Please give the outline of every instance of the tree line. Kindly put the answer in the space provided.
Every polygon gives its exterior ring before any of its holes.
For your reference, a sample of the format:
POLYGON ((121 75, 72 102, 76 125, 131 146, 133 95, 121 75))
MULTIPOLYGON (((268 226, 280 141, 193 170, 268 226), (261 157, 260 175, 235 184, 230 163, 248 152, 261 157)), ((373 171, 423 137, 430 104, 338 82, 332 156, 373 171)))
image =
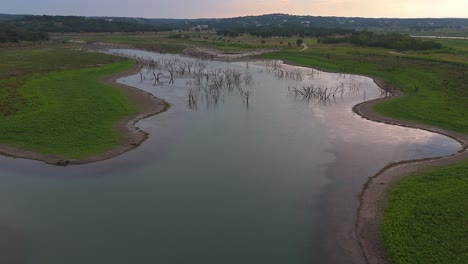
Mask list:
POLYGON ((77 16, 50 16, 44 15, 42 16, 27 16, 17 20, 9 21, 10 24, 35 32, 52 32, 57 33, 80 32, 91 32, 95 33, 102 32, 149 32, 169 30, 172 28, 142 23, 121 21, 117 21, 77 16))
POLYGON ((48 40, 48 36, 47 33, 41 32, 33 32, 29 30, 22 28, 17 27, 8 23, 0 23, 0 43, 10 42, 31 41, 43 41, 48 40))
POLYGON ((425 40, 420 40, 413 38, 406 34, 392 33, 380 34, 372 32, 366 31, 360 31, 358 32, 353 32, 352 34, 341 36, 332 36, 322 37, 318 39, 319 42, 328 44, 335 43, 349 43, 360 46, 373 47, 380 47, 392 49, 400 51, 411 50, 420 50, 441 49, 442 45, 438 42, 425 40))
POLYGON ((258 37, 266 38, 277 37, 289 37, 298 36, 302 38, 307 37, 322 37, 339 34, 347 34, 351 33, 355 31, 354 29, 332 28, 308 27, 286 26, 261 26, 257 27, 241 27, 226 29, 221 29, 217 30, 217 34, 224 36, 236 37, 245 34, 249 34, 258 37))

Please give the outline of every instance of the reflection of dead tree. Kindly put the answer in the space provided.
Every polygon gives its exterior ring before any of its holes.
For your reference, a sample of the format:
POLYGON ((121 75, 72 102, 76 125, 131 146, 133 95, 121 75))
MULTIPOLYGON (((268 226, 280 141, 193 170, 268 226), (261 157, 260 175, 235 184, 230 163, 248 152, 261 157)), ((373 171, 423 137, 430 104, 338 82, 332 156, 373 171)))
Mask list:
POLYGON ((186 67, 187 67, 186 63, 182 62, 184 63, 179 63, 177 69, 177 73, 182 76, 184 76, 186 71, 186 67))
POLYGON ((162 82, 160 79, 163 77, 164 77, 162 73, 158 72, 157 76, 153 70, 154 81, 155 79, 154 86, 159 85, 161 85, 165 83, 166 82, 162 82))
POLYGON ((271 60, 266 62, 266 68, 267 72, 273 73, 276 78, 281 79, 290 79, 296 81, 301 81, 303 80, 304 72, 298 69, 291 70, 287 68, 285 64, 284 65, 282 61, 276 60, 271 60))
POLYGON ((187 61, 186 64, 187 69, 189 74, 191 73, 191 70, 195 63, 192 61, 187 61))
POLYGON ((361 83, 352 82, 348 84, 349 88, 350 91, 354 92, 358 92, 360 91, 361 83))
POLYGON ((198 97, 197 95, 197 91, 193 89, 189 89, 188 100, 188 105, 190 109, 196 108, 197 106, 196 98, 198 97))

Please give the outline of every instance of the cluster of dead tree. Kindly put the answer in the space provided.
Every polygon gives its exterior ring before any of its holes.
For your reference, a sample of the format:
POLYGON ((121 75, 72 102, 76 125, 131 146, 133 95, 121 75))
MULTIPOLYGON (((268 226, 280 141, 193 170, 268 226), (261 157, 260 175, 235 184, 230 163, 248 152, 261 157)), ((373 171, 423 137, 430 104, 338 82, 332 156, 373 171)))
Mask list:
POLYGON ((329 87, 317 85, 311 84, 313 85, 303 85, 302 87, 290 86, 288 87, 288 91, 298 97, 301 97, 308 100, 308 101, 312 101, 319 104, 332 102, 337 98, 342 98, 344 93, 346 92, 345 86, 343 83, 334 87, 329 87))
POLYGON ((177 58, 168 59, 164 58, 157 59, 149 58, 139 58, 135 57, 134 59, 137 60, 140 71, 139 72, 141 80, 145 80, 150 79, 154 80, 154 85, 174 84, 174 79, 177 78, 189 77, 196 73, 204 71, 208 64, 202 61, 184 60, 177 58), (148 73, 151 77, 149 78, 146 76, 148 73))
POLYGON ((230 94, 236 91, 247 105, 253 93, 245 88, 254 85, 254 79, 251 73, 228 68, 209 68, 208 63, 201 60, 194 60, 177 58, 144 58, 133 56, 132 58, 138 62, 139 72, 141 81, 150 80, 154 81, 154 86, 169 84, 174 84, 174 80, 178 78, 182 78, 186 79, 186 85, 190 87, 188 91, 188 106, 191 108, 196 108, 198 103, 202 101, 208 105, 218 104, 223 98, 226 93, 230 94))
POLYGON ((233 69, 225 69, 217 68, 211 70, 195 72, 192 80, 188 81, 187 84, 192 87, 189 91, 188 96, 188 106, 191 108, 197 107, 198 100, 204 102, 208 105, 216 104, 221 101, 226 93, 231 94, 237 92, 243 99, 246 104, 249 104, 249 100, 252 95, 252 92, 244 89, 253 85, 254 81, 253 76, 248 72, 243 73, 233 69))
MULTIPOLYGON (((276 60, 270 60, 266 62, 266 71, 273 74, 279 79, 289 79, 295 81, 302 81, 304 77, 304 72, 299 69, 289 70, 286 66, 282 61, 276 60)), ((314 73, 312 70, 312 74, 314 73)))

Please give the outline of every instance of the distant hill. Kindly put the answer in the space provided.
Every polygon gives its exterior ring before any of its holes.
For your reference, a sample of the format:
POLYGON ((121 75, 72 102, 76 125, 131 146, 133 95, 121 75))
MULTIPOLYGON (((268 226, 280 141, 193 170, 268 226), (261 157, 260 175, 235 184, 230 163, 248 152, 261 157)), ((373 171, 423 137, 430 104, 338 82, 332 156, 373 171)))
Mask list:
POLYGON ((313 28, 314 33, 318 29, 349 29, 357 30, 368 29, 399 30, 410 30, 415 31, 447 28, 454 29, 468 29, 468 19, 450 18, 433 19, 429 18, 407 19, 385 18, 318 17, 314 16, 299 16, 283 14, 274 14, 217 19, 158 19, 123 17, 92 17, 70 16, 44 16, 0 14, 0 23, 10 23, 18 27, 37 32, 114 32, 121 31, 125 32, 146 31, 180 30, 198 27, 200 29, 233 30, 237 32, 260 32, 291 31, 295 33, 310 32, 309 28, 313 28))
POLYGON ((387 18, 370 18, 348 17, 331 17, 309 16, 299 16, 283 14, 267 14, 269 15, 239 17, 218 19, 160 19, 132 18, 106 17, 115 21, 132 21, 136 22, 163 25, 169 27, 192 27, 198 25, 207 25, 212 28, 217 29, 223 29, 237 27, 250 27, 254 26, 258 27, 267 26, 285 26, 290 25, 302 27, 307 27, 342 28, 360 29, 369 28, 394 29, 429 30, 444 28, 464 28, 468 27, 468 19, 456 18, 421 18, 409 19, 387 18))
POLYGON ((137 22, 132 19, 123 19, 117 20, 101 18, 96 18, 76 16, 33 16, 29 15, 27 16, 23 16, 15 19, 5 20, 3 22, 14 26, 35 32, 52 32, 56 33, 59 32, 63 33, 68 32, 125 32, 148 31, 160 31, 167 30, 170 28, 165 28, 154 24, 137 22))
POLYGON ((17 15, 5 14, 1 14, 0 12, 0 21, 12 20, 24 18, 23 17, 27 15, 17 15))
POLYGON ((17 27, 11 24, 4 23, 0 23, 0 43, 9 42, 32 41, 32 42, 39 41, 43 41, 48 40, 48 35, 45 33, 38 32, 34 32, 27 30, 26 29, 17 27))

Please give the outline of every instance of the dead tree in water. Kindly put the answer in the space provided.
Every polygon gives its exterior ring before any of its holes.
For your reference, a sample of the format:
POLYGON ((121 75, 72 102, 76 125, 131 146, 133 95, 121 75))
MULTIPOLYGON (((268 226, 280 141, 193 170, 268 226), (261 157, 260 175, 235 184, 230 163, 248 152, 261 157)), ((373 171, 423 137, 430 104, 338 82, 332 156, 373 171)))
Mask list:
POLYGON ((196 108, 197 104, 196 102, 197 94, 195 90, 194 89, 190 89, 189 91, 188 98, 188 105, 190 109, 196 108))
POLYGON ((195 64, 195 66, 198 72, 203 72, 207 66, 207 63, 201 62, 202 61, 197 61, 195 64))
POLYGON ((169 72, 170 76, 169 84, 173 84, 174 82, 175 66, 173 61, 169 61, 168 63, 167 61, 167 71, 169 72))
POLYGON ((187 61, 186 64, 187 69, 189 74, 191 73, 191 70, 195 63, 192 61, 187 61))
MULTIPOLYGON (((197 108, 197 101, 200 100, 208 105, 215 105, 223 101, 226 93, 232 93, 238 90, 244 102, 248 105, 253 92, 241 90, 243 86, 250 86, 254 84, 253 76, 248 71, 244 73, 234 69, 219 67, 208 68, 208 63, 201 61, 189 60, 185 60, 178 58, 171 59, 165 58, 154 59, 149 57, 147 58, 136 58, 138 61, 140 68, 140 79, 143 81, 147 79, 149 74, 150 79, 154 81, 154 86, 164 84, 174 84, 176 78, 188 78, 186 85, 192 87, 188 91, 188 107, 193 108, 197 108)), ((292 76, 298 76, 297 73, 291 73, 292 76)))
POLYGON ((303 85, 301 89, 297 88, 296 86, 292 87, 288 87, 288 91, 296 96, 299 96, 303 98, 318 104, 326 104, 336 100, 336 95, 340 93, 343 95, 344 91, 344 84, 337 86, 333 88, 329 87, 314 85, 303 85))
POLYGON ((157 76, 153 70, 153 75, 155 80, 154 85, 154 86, 159 85, 161 85, 165 83, 166 82, 162 82, 160 79, 163 77, 164 77, 162 73, 158 72, 157 76))
POLYGON ((240 88, 240 93, 245 102, 248 107, 249 103, 249 100, 252 95, 252 92, 250 91, 244 91, 244 90, 240 88))

